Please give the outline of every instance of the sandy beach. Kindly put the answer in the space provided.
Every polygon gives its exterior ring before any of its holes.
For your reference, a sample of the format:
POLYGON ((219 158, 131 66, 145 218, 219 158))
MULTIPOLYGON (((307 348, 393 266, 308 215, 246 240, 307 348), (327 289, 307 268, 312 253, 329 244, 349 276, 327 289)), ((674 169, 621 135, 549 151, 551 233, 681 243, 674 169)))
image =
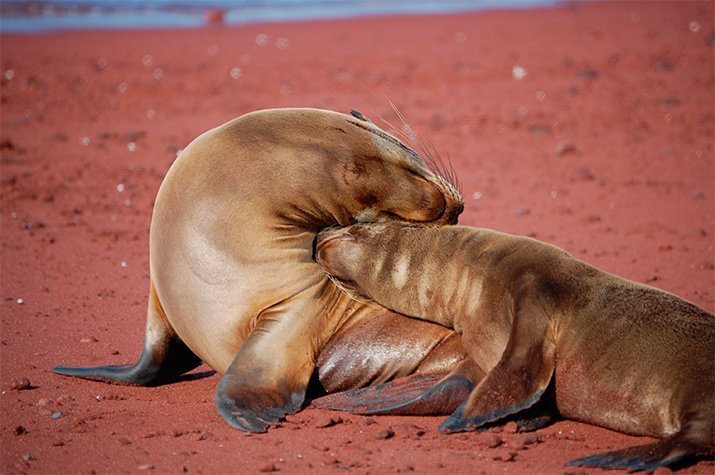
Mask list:
MULTIPOLYGON (((650 441, 571 421, 560 421, 531 435, 515 433, 514 424, 482 433, 447 435, 436 432, 443 417, 366 417, 307 408, 263 435, 247 435, 227 426, 214 409, 214 393, 219 377, 204 365, 182 381, 157 388, 124 387, 60 377, 49 371, 53 365, 125 364, 136 361, 143 341, 148 283, 148 234, 154 196, 175 155, 201 132, 255 109, 295 106, 360 111, 381 126, 403 128, 390 103, 397 106, 415 132, 454 165, 466 203, 460 223, 531 236, 556 244, 599 268, 676 294, 710 311, 715 311, 715 157, 714 152, 713 1, 580 3, 543 9, 490 11, 450 15, 388 17, 179 30, 97 31, 2 35, 0 70, 1 279, 0 368, 0 472, 5 473, 246 473, 278 471, 292 473, 604 473, 563 467, 567 460, 650 441), (23 377, 30 381, 30 389, 15 388, 23 377)), ((680 473, 715 472, 715 462, 703 461, 680 473)))

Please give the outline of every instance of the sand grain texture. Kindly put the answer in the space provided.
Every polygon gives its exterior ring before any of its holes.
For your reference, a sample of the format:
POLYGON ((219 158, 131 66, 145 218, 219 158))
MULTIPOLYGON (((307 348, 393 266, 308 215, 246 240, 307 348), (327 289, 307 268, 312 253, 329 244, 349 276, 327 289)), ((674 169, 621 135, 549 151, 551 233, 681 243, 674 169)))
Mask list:
MULTIPOLYGON (((499 433, 442 435, 435 431, 442 418, 341 416, 341 424, 320 424, 338 414, 308 408, 264 435, 246 435, 227 426, 214 410, 213 399, 218 377, 202 366, 193 378, 158 388, 122 387, 60 377, 48 371, 55 364, 130 363, 138 357, 143 335, 148 277, 148 234, 153 198, 176 153, 201 132, 251 110, 270 107, 311 106, 345 111, 353 107, 379 123, 378 114, 399 125, 386 97, 396 104, 418 132, 453 162, 467 205, 461 223, 534 236, 561 246, 605 270, 676 293, 714 311, 715 160, 713 154, 713 2, 589 3, 529 11, 516 10, 429 17, 399 17, 193 30, 76 32, 2 36, 0 103, 2 110, 0 137, 2 256, 0 351, 0 470, 4 473, 113 473, 128 472, 249 473, 253 472, 330 473, 341 470, 358 473, 603 473, 563 468, 566 460, 646 441, 575 422, 560 422, 527 438, 508 426, 499 433)), ((683 473, 715 471, 713 462, 703 462, 683 473)))

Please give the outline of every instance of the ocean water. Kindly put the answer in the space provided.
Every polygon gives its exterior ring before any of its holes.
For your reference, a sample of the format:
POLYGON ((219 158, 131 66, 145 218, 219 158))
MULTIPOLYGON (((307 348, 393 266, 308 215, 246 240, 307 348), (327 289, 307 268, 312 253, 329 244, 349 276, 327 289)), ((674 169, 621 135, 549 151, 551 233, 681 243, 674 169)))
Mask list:
POLYGON ((460 12, 500 8, 528 8, 554 4, 557 0, 228 0, 0 0, 0 32, 26 33, 70 29, 113 29, 199 27, 207 25, 209 17, 217 18, 216 12, 220 11, 221 23, 228 25, 273 22, 399 14, 419 14, 460 12))

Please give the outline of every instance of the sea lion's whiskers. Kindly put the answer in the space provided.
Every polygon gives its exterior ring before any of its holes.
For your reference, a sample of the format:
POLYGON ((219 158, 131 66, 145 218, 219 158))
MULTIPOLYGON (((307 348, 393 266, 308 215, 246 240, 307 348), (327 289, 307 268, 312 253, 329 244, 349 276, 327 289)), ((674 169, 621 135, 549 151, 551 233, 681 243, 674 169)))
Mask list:
POLYGON ((423 136, 420 131, 416 129, 406 120, 404 115, 392 101, 386 95, 385 97, 398 118, 404 124, 401 128, 394 125, 378 113, 374 112, 377 117, 391 129, 390 131, 412 148, 416 149, 420 152, 418 155, 435 175, 444 179, 447 183, 452 185, 461 193, 461 184, 460 184, 452 163, 448 154, 446 162, 431 141, 423 136))
POLYGON ((410 143, 414 140, 410 137, 402 130, 390 122, 386 119, 380 114, 374 111, 373 112, 376 117, 381 121, 389 128, 391 133, 395 135, 401 142, 410 143))
POLYGON ((461 193, 461 184, 448 153, 446 161, 439 151, 429 139, 421 135, 417 136, 418 144, 418 149, 425 158, 429 168, 434 173, 444 178, 451 184, 461 193))
POLYGON ((404 116, 394 103, 386 96, 385 96, 388 102, 397 116, 403 124, 403 130, 406 136, 410 137, 410 142, 413 142, 417 136, 417 132, 412 127, 406 120, 404 116))

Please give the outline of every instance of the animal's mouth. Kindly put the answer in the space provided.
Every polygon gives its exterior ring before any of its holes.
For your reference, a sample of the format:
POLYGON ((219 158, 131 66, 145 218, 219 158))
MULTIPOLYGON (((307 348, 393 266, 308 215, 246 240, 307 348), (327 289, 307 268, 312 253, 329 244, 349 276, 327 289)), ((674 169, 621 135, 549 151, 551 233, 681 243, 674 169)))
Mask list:
POLYGON ((439 222, 451 225, 457 224, 459 215, 464 211, 464 202, 460 193, 453 187, 449 181, 437 175, 436 182, 427 178, 427 181, 440 193, 442 204, 441 209, 438 217, 431 221, 432 223, 439 222))
POLYGON ((349 241, 356 242, 357 238, 348 232, 346 228, 328 228, 322 231, 317 234, 314 240, 313 253, 313 259, 321 265, 325 264, 320 257, 325 255, 325 250, 332 244, 336 244, 337 241, 349 241))

